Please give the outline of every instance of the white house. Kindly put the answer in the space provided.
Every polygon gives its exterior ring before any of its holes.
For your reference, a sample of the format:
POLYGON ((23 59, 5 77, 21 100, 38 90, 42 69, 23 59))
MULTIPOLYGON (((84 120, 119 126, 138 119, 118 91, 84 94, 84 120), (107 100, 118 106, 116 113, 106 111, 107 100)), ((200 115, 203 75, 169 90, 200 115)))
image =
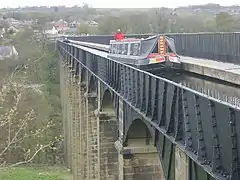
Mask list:
POLYGON ((14 46, 0 46, 0 60, 4 60, 8 58, 10 58, 17 59, 18 55, 18 53, 14 46))
POLYGON ((58 34, 58 31, 56 27, 54 26, 53 25, 52 29, 48 30, 45 30, 45 33, 48 34, 55 34, 53 35, 58 34))
POLYGON ((0 36, 2 39, 5 33, 6 33, 5 28, 2 28, 0 31, 0 36))

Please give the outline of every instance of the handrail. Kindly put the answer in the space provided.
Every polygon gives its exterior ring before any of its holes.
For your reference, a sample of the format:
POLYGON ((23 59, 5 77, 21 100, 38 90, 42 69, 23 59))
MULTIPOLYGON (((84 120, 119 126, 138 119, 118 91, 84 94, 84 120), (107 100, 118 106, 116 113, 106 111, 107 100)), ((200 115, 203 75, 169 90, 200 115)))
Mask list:
POLYGON ((103 51, 109 52, 110 47, 109 45, 105 45, 96 43, 83 42, 81 41, 67 40, 71 43, 77 45, 79 45, 95 49, 103 51))

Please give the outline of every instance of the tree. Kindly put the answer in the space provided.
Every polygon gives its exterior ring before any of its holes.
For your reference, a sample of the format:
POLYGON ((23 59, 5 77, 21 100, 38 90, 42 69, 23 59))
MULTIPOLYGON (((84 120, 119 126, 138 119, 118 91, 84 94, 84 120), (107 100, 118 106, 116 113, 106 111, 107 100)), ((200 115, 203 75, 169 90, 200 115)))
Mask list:
POLYGON ((56 5, 54 8, 54 12, 57 13, 58 11, 58 7, 56 5))
POLYGON ((128 14, 125 14, 120 17, 125 20, 127 24, 127 27, 126 32, 132 34, 139 34, 150 33, 151 31, 149 24, 150 23, 149 20, 147 13, 132 13, 128 14))
POLYGON ((95 9, 89 6, 91 5, 84 3, 82 7, 83 10, 87 12, 88 15, 93 15, 97 14, 97 13, 96 9, 95 9))
POLYGON ((232 29, 234 25, 234 19, 229 13, 225 12, 221 12, 217 14, 216 17, 216 24, 219 31, 227 32, 228 31, 232 31, 232 29))
POLYGON ((212 18, 207 18, 203 16, 197 15, 189 15, 184 17, 180 16, 181 17, 175 17, 175 23, 172 23, 170 27, 172 30, 172 32, 208 32, 215 31, 216 29, 215 20, 212 18))
POLYGON ((160 10, 156 10, 155 13, 151 13, 151 22, 150 22, 152 29, 153 33, 164 33, 169 32, 169 18, 168 14, 164 11, 161 10, 163 9, 158 9, 160 10))
MULTIPOLYGON (((35 102, 42 103, 44 99, 41 94, 40 86, 29 84, 26 77, 27 73, 28 65, 23 66, 25 67, 20 68, 16 68, 8 79, 2 83, 0 90, 0 133, 1 137, 0 142, 0 168, 4 168, 7 166, 13 167, 19 165, 30 163, 34 161, 37 155, 48 148, 52 148, 54 143, 60 140, 59 136, 53 139, 51 138, 46 141, 46 136, 51 132, 49 131, 54 125, 51 121, 47 120, 39 122, 39 115, 37 110, 39 110, 36 105, 29 108, 30 106, 26 104, 30 99, 35 98, 35 102)), ((42 119, 47 118, 42 115, 42 119)))
POLYGON ((90 28, 88 24, 85 23, 81 24, 78 28, 78 33, 81 34, 89 34, 90 32, 90 28))
POLYGON ((98 34, 99 30, 98 31, 98 26, 90 26, 90 25, 86 23, 82 23, 79 27, 78 25, 78 29, 77 33, 80 34, 93 34, 91 35, 95 34, 98 34))
POLYGON ((99 26, 99 33, 105 35, 114 34, 112 33, 116 32, 116 30, 120 28, 121 29, 123 33, 127 32, 128 28, 128 22, 126 18, 118 17, 106 16, 98 21, 100 22, 99 26))
POLYGON ((29 29, 25 29, 24 31, 20 31, 14 36, 12 41, 19 53, 19 57, 18 61, 13 61, 10 59, 6 61, 1 61, 0 68, 1 77, 0 84, 0 165, 5 166, 14 166, 27 163, 46 163, 53 164, 56 156, 60 157, 58 163, 62 163, 63 155, 61 151, 61 147, 57 145, 61 140, 62 127, 60 102, 59 93, 59 80, 57 74, 57 58, 54 53, 50 52, 46 49, 41 49, 41 43, 35 38, 35 34, 29 29))

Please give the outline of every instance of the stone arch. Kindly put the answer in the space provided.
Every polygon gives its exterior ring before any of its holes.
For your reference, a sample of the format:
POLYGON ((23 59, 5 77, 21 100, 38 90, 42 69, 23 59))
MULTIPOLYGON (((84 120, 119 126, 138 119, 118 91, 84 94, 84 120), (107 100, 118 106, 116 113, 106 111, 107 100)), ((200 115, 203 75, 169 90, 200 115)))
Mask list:
POLYGON ((92 75, 91 75, 88 87, 88 93, 97 93, 97 91, 96 78, 92 75))
POLYGON ((101 111, 110 113, 115 115, 115 112, 113 100, 111 92, 107 89, 103 94, 101 106, 101 111))
POLYGON ((76 63, 77 63, 75 69, 75 74, 78 75, 80 74, 80 64, 77 60, 76 63))
POLYGON ((154 139, 154 134, 151 133, 150 126, 143 120, 138 118, 134 120, 128 128, 126 132, 125 142, 124 145, 124 149, 126 149, 126 155, 127 159, 131 159, 125 162, 127 162, 127 167, 131 167, 126 171, 129 171, 129 173, 125 174, 125 178, 140 179, 155 179, 164 180, 165 178, 163 166, 163 164, 156 147, 155 148, 154 139), (136 166, 140 168, 142 172, 135 171, 133 170, 136 166), (131 155, 127 154, 131 151, 131 155))
POLYGON ((87 72, 85 68, 82 68, 81 73, 81 82, 86 82, 87 80, 87 72))
POLYGON ((136 145, 145 146, 147 145, 154 146, 154 142, 153 135, 152 136, 151 132, 145 123, 140 119, 135 119, 129 127, 126 134, 125 139, 125 144, 128 146, 136 145))
POLYGON ((99 122, 100 137, 99 141, 100 147, 100 164, 101 164, 100 168, 101 172, 103 172, 101 176, 102 179, 118 179, 118 173, 114 173, 113 172, 114 169, 114 172, 118 169, 118 153, 115 148, 114 144, 118 139, 118 129, 115 111, 114 110, 113 100, 111 92, 110 92, 107 88, 102 95, 100 107, 99 122))

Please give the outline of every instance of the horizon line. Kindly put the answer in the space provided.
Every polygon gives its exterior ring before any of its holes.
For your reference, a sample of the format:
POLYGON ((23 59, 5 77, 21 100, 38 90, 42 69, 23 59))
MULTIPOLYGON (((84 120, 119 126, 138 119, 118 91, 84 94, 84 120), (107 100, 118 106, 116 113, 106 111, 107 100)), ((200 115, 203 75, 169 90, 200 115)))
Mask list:
POLYGON ((89 5, 91 8, 100 9, 143 9, 160 8, 176 8, 187 7, 196 6, 211 5, 209 4, 215 5, 219 5, 224 7, 239 6, 240 6, 240 4, 224 5, 223 5, 219 3, 215 3, 197 4, 191 4, 183 6, 174 6, 176 7, 170 6, 162 6, 144 7, 120 7, 122 8, 116 7, 94 7, 93 5, 85 3, 82 3, 82 5, 78 4, 72 5, 35 5, 15 6, 5 6, 1 7, 0 5, 0 9, 15 9, 24 8, 41 7, 45 7, 49 8, 54 7, 64 7, 71 8, 75 6, 80 7, 81 7, 85 4, 89 5))

